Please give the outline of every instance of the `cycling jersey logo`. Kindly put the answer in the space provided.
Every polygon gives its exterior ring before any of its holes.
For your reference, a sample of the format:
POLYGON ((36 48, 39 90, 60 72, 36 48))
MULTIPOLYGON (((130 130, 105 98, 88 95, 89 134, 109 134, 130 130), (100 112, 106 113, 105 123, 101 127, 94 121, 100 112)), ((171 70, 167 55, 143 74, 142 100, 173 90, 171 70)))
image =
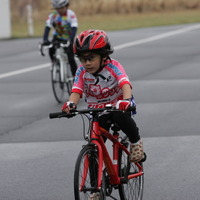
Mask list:
POLYGON ((101 89, 100 85, 95 85, 91 84, 89 88, 89 91, 90 95, 95 96, 99 96, 101 93, 101 89))
POLYGON ((120 69, 116 67, 116 66, 112 64, 108 64, 109 67, 113 69, 113 70, 116 74, 117 75, 119 76, 123 74, 120 69))
POLYGON ((111 81, 112 77, 110 76, 109 75, 106 79, 107 82, 111 81))
POLYGON ((79 80, 81 72, 82 73, 83 72, 85 68, 83 67, 79 67, 76 72, 76 77, 75 75, 74 83, 76 83, 77 84, 79 80))
POLYGON ((101 88, 101 86, 100 85, 90 84, 88 88, 86 86, 86 90, 85 92, 87 96, 92 96, 98 98, 96 99, 101 99, 106 98, 110 96, 112 96, 116 93, 118 93, 120 89, 119 86, 117 86, 111 89, 106 87, 105 88, 101 88))
POLYGON ((90 78, 84 78, 84 81, 90 82, 94 82, 94 79, 90 78))

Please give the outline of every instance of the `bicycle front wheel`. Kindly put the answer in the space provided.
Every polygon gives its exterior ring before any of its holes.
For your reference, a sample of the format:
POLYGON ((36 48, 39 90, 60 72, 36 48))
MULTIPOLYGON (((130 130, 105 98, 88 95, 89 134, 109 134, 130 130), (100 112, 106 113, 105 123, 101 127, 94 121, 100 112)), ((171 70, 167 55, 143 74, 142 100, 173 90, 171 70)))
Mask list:
POLYGON ((101 189, 97 189, 98 175, 98 154, 97 150, 94 146, 86 145, 80 152, 76 162, 74 176, 74 195, 76 200, 88 200, 91 195, 98 195, 100 200, 105 200, 106 198, 106 192, 104 178, 103 176, 102 180, 102 184, 101 189))
POLYGON ((66 84, 61 81, 60 64, 59 60, 55 60, 53 63, 52 67, 51 74, 52 85, 53 93, 57 102, 60 103, 67 101, 68 96, 68 92, 66 92, 67 88, 66 89, 66 84))
POLYGON ((65 77, 66 77, 66 84, 65 82, 66 86, 66 88, 69 96, 71 94, 71 90, 73 85, 73 82, 74 78, 71 71, 71 68, 68 62, 67 65, 66 69, 67 69, 65 77))
MULTIPOLYGON (((121 200, 142 200, 143 196, 144 177, 144 175, 141 175, 134 178, 127 180, 127 182, 119 185, 119 193, 121 200)), ((129 162, 129 160, 127 155, 125 152, 120 150, 119 155, 119 173, 120 177, 126 177, 129 175, 137 174, 139 171, 139 170, 138 166, 134 163, 129 162)), ((140 164, 143 168, 143 164, 141 163, 140 164)), ((128 145, 129 145, 128 141, 127 144, 128 145)))

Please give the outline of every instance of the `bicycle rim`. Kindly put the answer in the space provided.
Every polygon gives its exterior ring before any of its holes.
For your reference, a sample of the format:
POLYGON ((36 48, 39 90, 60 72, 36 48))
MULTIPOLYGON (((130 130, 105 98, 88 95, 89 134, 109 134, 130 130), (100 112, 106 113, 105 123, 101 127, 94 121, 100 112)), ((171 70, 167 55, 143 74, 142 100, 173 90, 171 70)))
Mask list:
POLYGON ((93 147, 89 146, 85 146, 79 154, 79 155, 76 162, 74 176, 74 195, 76 200, 88 200, 90 195, 93 193, 98 193, 100 197, 101 200, 105 200, 106 198, 105 191, 105 187, 104 176, 102 182, 102 186, 100 190, 97 190, 97 185, 98 159, 98 155, 97 150, 93 147))
MULTIPOLYGON (((119 186, 119 193, 121 200, 142 200, 143 196, 144 177, 144 175, 142 175, 132 179, 129 179, 128 182, 120 185, 119 186)), ((123 151, 121 151, 119 157, 119 173, 121 177, 125 176, 125 174, 134 174, 138 172, 139 170, 136 164, 134 163, 130 163, 128 159, 127 154, 123 151)), ((142 166, 142 163, 141 164, 142 166)))
POLYGON ((67 88, 65 83, 61 82, 60 69, 60 65, 59 61, 55 61, 53 64, 51 72, 52 87, 54 96, 58 103, 61 103, 67 101, 68 95, 68 93, 67 88))

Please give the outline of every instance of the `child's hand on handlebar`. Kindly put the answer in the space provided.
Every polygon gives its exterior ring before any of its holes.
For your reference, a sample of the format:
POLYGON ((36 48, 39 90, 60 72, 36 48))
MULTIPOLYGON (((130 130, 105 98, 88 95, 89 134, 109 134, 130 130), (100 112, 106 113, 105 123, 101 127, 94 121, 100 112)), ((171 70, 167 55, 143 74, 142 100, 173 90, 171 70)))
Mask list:
POLYGON ((74 103, 70 101, 66 102, 65 102, 62 107, 62 111, 68 113, 70 113, 71 108, 72 109, 76 109, 76 107, 75 103, 74 103))
POLYGON ((51 44, 50 41, 46 40, 44 40, 42 44, 43 46, 47 46, 51 44))
POLYGON ((131 104, 132 103, 128 100, 119 100, 116 104, 116 108, 122 111, 126 111, 131 104))
POLYGON ((136 106, 136 104, 134 100, 132 99, 130 100, 126 99, 124 100, 119 100, 116 104, 116 108, 122 111, 127 111, 127 109, 131 106, 136 106))

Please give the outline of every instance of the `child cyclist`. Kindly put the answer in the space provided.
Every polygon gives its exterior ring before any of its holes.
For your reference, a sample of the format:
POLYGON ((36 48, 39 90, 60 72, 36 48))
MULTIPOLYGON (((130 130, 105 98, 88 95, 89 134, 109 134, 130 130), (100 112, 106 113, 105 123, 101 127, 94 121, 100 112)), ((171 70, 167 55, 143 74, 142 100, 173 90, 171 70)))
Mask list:
MULTIPOLYGON (((79 34, 76 38, 74 44, 74 52, 78 57, 81 63, 76 72, 74 83, 68 102, 63 104, 62 111, 69 113, 71 108, 76 108, 84 92, 88 107, 97 108, 105 107, 106 104, 111 104, 121 111, 106 113, 99 117, 99 125, 108 131, 112 123, 117 124, 120 129, 128 136, 131 143, 130 148, 130 162, 139 162, 143 157, 143 145, 139 135, 139 131, 135 122, 131 116, 130 112, 125 110, 130 106, 135 105, 135 103, 132 94, 132 87, 123 67, 118 61, 111 59, 109 55, 113 53, 107 36, 105 32, 101 30, 88 30, 79 34)), ((99 199, 94 196, 89 199, 99 199)))
MULTIPOLYGON (((72 10, 68 9, 69 5, 69 0, 51 0, 52 5, 55 10, 49 15, 46 24, 44 31, 43 38, 43 45, 49 45, 50 43, 49 39, 48 39, 51 28, 55 29, 54 30, 52 42, 57 41, 61 41, 59 42, 65 43, 70 40, 70 45, 68 49, 66 49, 66 51, 71 68, 72 73, 74 76, 77 68, 77 66, 74 57, 73 50, 73 46, 74 38, 76 34, 78 25, 77 18, 75 14, 72 10)), ((49 55, 53 63, 53 61, 55 52, 55 48, 53 47, 49 49, 49 55)))

